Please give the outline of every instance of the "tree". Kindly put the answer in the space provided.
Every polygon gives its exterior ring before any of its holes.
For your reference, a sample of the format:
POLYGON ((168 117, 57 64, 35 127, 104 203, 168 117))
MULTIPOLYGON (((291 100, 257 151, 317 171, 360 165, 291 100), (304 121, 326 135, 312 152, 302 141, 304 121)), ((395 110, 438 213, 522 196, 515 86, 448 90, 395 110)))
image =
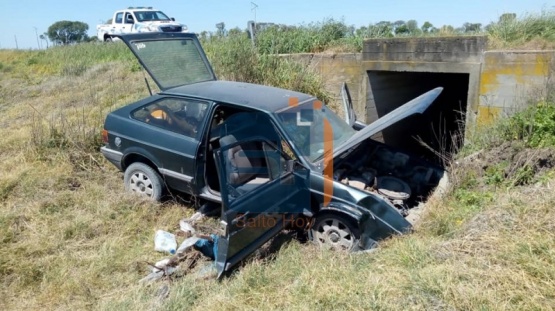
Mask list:
POLYGON ((499 23, 509 23, 515 20, 516 18, 516 13, 503 13, 499 18, 498 24, 499 23))
POLYGON ((415 20, 408 20, 406 23, 407 29, 408 29, 410 34, 417 34, 420 30, 418 27, 418 22, 415 20))
POLYGON ((55 44, 67 45, 70 44, 82 42, 88 39, 87 33, 89 26, 85 23, 77 21, 58 21, 53 24, 48 28, 47 33, 48 38, 55 44))
POLYGON ((464 32, 467 33, 472 33, 470 32, 476 33, 481 31, 481 28, 482 24, 480 23, 468 23, 468 22, 463 24, 464 32))
POLYGON ((224 36, 226 33, 225 27, 225 23, 223 22, 221 22, 216 24, 217 31, 217 35, 220 36, 224 36))
POLYGON ((450 35, 456 32, 453 26, 449 25, 443 25, 439 30, 439 32, 443 35, 450 35))
POLYGON ((387 21, 381 21, 377 23, 368 31, 374 34, 373 36, 376 37, 392 37, 393 35, 393 26, 391 22, 387 21))
POLYGON ((431 31, 434 27, 429 21, 425 21, 421 28, 421 29, 423 33, 427 33, 431 32, 431 31))
POLYGON ((240 35, 244 32, 238 27, 234 27, 236 28, 233 28, 228 31, 228 35, 231 36, 235 36, 240 35))

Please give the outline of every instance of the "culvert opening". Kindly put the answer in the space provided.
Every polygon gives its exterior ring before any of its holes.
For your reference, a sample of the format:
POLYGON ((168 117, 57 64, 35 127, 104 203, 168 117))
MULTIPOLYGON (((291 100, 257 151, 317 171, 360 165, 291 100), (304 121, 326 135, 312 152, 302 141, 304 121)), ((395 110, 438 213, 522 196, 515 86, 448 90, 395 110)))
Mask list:
POLYGON ((424 114, 412 116, 392 126, 377 134, 374 138, 387 144, 407 151, 439 164, 444 164, 442 157, 449 158, 463 143, 468 96, 469 80, 469 73, 408 72, 381 71, 368 71, 367 122, 372 122, 412 99, 436 87, 443 87, 444 89, 442 93, 424 114), (423 141, 427 146, 422 146, 423 141))

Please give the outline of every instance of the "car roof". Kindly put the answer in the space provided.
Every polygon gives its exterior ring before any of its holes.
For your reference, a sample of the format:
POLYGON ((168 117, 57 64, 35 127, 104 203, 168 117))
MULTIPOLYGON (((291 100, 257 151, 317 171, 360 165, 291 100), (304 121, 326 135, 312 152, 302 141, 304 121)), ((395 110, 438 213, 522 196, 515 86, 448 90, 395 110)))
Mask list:
POLYGON ((249 107, 268 112, 275 112, 283 109, 289 107, 290 102, 301 103, 310 99, 315 100, 313 96, 303 93, 279 88, 261 85, 239 82, 216 80, 196 83, 177 87, 165 91, 160 94, 173 95, 188 96, 225 103, 234 104, 240 106, 249 107))

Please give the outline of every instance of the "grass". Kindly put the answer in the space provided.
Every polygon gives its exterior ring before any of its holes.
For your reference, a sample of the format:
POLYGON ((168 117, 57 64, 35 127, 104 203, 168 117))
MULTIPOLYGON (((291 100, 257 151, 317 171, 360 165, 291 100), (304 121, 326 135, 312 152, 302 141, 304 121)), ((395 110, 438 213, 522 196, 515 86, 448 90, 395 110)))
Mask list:
POLYGON ((225 37, 214 37, 203 40, 203 45, 219 79, 238 81, 274 86, 279 86, 283 88, 296 90, 302 92, 314 95, 325 102, 329 102, 331 98, 329 93, 323 87, 324 83, 320 76, 313 74, 312 69, 309 65, 303 65, 291 60, 257 52, 247 35, 243 33, 238 34, 225 37))
MULTIPOLYGON (((498 21, 485 25, 476 31, 467 31, 460 25, 447 25, 429 30, 424 30, 418 27, 408 28, 406 32, 398 32, 394 22, 382 22, 361 27, 356 29, 343 20, 325 19, 320 22, 296 26, 284 25, 273 25, 257 33, 256 40, 256 49, 258 53, 263 55, 296 53, 345 52, 362 52, 363 43, 365 39, 374 38, 391 38, 430 37, 480 35, 489 37, 489 49, 509 48, 514 49, 553 49, 555 45, 555 11, 546 9, 541 12, 506 18, 502 18, 498 21)), ((227 37, 246 36, 246 32, 239 29, 234 29, 228 32, 227 37)), ((251 45, 250 40, 244 40, 245 47, 251 45)), ((221 35, 213 35, 212 39, 221 37, 221 35)), ((408 21, 399 27, 404 27, 409 23, 408 21)))
POLYGON ((526 47, 538 49, 553 48, 555 40, 555 11, 545 10, 537 14, 528 14, 518 18, 503 19, 488 26, 487 33, 489 37, 491 47, 498 48, 505 48, 526 47))
MULTIPOLYGON (((540 113, 528 111, 477 135, 449 168, 453 187, 446 197, 433 200, 414 233, 384 241, 379 250, 370 254, 347 254, 330 252, 293 240, 271 257, 252 259, 230 277, 220 282, 198 279, 191 275, 146 286, 137 282, 148 273, 148 264, 164 257, 153 250, 153 237, 156 229, 176 230, 180 219, 193 213, 187 206, 170 201, 160 205, 138 199, 123 192, 122 175, 100 155, 98 139, 104 116, 111 110, 148 95, 143 76, 132 59, 121 50, 121 45, 86 44, 41 51, 0 51, 0 124, 3 130, 0 142, 0 310, 38 309, 163 310, 307 309, 446 310, 538 310, 555 308, 555 187, 552 168, 535 166, 540 160, 551 159, 553 102, 550 98, 534 109, 545 109, 540 113), (528 165, 530 171, 518 172, 519 162, 528 165), (163 300, 159 293, 166 287, 170 295, 163 300)), ((225 51, 215 43, 207 49, 220 76, 320 92, 320 79, 307 68, 263 58, 245 49, 234 54, 235 45, 225 51), (246 55, 257 70, 238 72, 232 61, 238 55, 246 55), (293 79, 288 79, 288 70, 302 70, 302 74, 292 73, 293 79), (217 53, 227 53, 225 58, 216 60, 217 53), (272 77, 265 70, 279 73, 279 77, 272 77)))

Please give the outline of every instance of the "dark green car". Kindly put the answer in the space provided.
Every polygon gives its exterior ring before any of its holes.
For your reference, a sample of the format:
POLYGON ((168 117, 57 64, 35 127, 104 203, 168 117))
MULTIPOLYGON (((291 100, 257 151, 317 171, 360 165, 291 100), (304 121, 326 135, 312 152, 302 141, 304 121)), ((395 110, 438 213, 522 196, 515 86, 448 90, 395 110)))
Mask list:
POLYGON ((216 259, 220 275, 232 267, 286 227, 294 227, 309 231, 314 241, 333 248, 346 250, 367 249, 376 245, 376 241, 409 231, 412 226, 405 218, 412 208, 422 202, 438 184, 444 173, 441 168, 378 142, 369 138, 388 126, 408 116, 423 112, 441 94, 441 88, 434 89, 400 107, 368 126, 356 120, 346 86, 343 90, 346 118, 342 119, 313 96, 293 91, 266 86, 217 80, 195 34, 182 33, 149 33, 121 36, 122 40, 127 44, 160 88, 161 92, 112 112, 106 118, 103 135, 105 145, 100 149, 104 156, 124 173, 125 189, 159 200, 167 190, 186 193, 204 201, 221 204, 221 223, 226 234, 219 238, 216 259))

